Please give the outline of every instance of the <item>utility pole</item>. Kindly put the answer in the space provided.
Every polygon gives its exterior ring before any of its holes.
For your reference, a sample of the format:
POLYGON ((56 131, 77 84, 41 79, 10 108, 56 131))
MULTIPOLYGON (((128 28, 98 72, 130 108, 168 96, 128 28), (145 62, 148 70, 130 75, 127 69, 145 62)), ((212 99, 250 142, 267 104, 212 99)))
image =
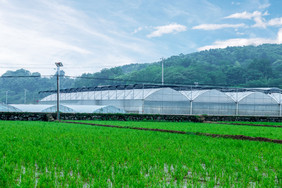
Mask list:
POLYGON ((60 67, 63 67, 63 64, 60 62, 55 62, 55 64, 57 67, 57 121, 61 120, 60 119, 59 104, 60 104, 59 100, 60 102, 60 96, 59 98, 60 94, 60 88, 59 84, 60 72, 60 67))
POLYGON ((279 97, 279 116, 282 116, 282 100, 281 98, 282 92, 280 88, 279 97))
POLYGON ((164 85, 164 63, 163 65, 164 58, 161 58, 162 68, 162 85, 164 85))
POLYGON ((6 91, 6 106, 8 103, 8 91, 6 91))

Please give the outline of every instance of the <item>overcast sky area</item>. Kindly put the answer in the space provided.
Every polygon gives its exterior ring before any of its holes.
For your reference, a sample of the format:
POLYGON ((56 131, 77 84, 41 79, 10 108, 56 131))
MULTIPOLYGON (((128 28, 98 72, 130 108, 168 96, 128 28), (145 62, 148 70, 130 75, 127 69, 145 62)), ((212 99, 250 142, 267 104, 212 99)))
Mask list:
POLYGON ((186 54, 203 50, 233 46, 256 45, 267 43, 282 44, 282 0, 236 0, 232 1, 220 0, 123 0, 116 1, 110 0, 27 0, 0 0, 0 76, 8 70, 16 70, 22 68, 45 75, 55 74, 55 62, 60 61, 64 64, 63 70, 70 76, 80 75, 84 73, 93 73, 103 69, 133 63, 147 63, 159 61, 162 57, 167 58, 173 55, 186 54))

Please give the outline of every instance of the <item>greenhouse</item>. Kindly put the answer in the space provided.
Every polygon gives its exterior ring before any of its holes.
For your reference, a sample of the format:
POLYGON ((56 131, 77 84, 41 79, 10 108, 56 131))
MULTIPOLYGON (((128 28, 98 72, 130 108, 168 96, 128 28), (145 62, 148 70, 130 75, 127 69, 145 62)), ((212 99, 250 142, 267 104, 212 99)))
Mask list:
POLYGON ((239 114, 254 115, 279 115, 279 106, 277 102, 271 97, 270 96, 263 93, 255 92, 252 93, 242 99, 239 103, 239 114))
MULTIPOLYGON (((125 113, 125 111, 116 107, 112 106, 107 106, 83 105, 60 105, 60 112, 69 113, 125 113)), ((57 110, 57 106, 55 105, 53 106, 52 106, 43 110, 42 112, 56 112, 57 110)))
POLYGON ((189 102, 186 97, 177 91, 170 88, 161 88, 163 89, 159 89, 153 93, 143 99, 143 109, 142 113, 149 114, 189 114, 189 102))
MULTIPOLYGON (((84 105, 82 104, 101 105, 111 105, 118 108, 123 109, 126 113, 155 114, 189 114, 189 107, 188 109, 189 102, 186 97, 177 91, 170 88, 157 88, 137 89, 131 88, 133 89, 113 90, 106 90, 70 93, 60 93, 60 100, 61 104, 66 105, 77 104, 84 105)), ((52 94, 44 98, 39 102, 42 104, 52 104, 56 103, 56 94, 52 94)))
POLYGON ((20 112, 20 110, 10 105, 2 104, 0 102, 0 112, 20 112))
MULTIPOLYGON (((125 111, 116 107, 109 105, 100 106, 96 105, 61 105, 59 106, 60 112, 67 113, 125 113, 125 111)), ((48 112, 53 113, 57 111, 57 105, 49 104, 11 104, 9 105, 0 105, 0 110, 3 112, 48 112)))
MULTIPOLYGON (((258 116, 281 116, 282 94, 281 89, 275 88, 226 88, 214 87, 192 86, 158 85, 135 84, 134 85, 101 86, 86 88, 78 88, 64 89, 60 91, 60 101, 62 105, 110 105, 122 110, 127 113, 152 114, 171 114, 194 115, 200 115, 204 114, 211 115, 235 115, 258 116)), ((56 104, 57 96, 55 91, 43 91, 44 96, 40 102, 40 104, 56 104)))
POLYGON ((39 104, 41 105, 35 104, 10 104, 10 106, 15 107, 13 108, 17 110, 13 111, 14 112, 41 112, 45 109, 50 107, 53 105, 45 105, 39 104))
POLYGON ((233 100, 227 95, 217 90, 211 89, 213 90, 201 90, 179 91, 184 95, 185 95, 190 102, 190 114, 199 114, 218 115, 234 115, 235 111, 235 104, 233 100))

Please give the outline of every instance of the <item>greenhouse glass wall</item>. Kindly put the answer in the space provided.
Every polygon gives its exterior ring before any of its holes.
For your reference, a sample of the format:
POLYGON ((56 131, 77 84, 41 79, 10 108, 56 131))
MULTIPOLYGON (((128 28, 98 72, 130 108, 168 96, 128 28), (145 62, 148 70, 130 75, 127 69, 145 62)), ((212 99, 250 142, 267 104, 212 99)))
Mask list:
MULTIPOLYGON (((61 90, 60 99, 61 104, 66 105, 110 105, 122 110, 127 113, 152 114, 172 114, 195 115, 200 115, 204 114, 211 115, 229 115, 274 116, 281 116, 282 91, 277 88, 220 88, 213 87, 185 86, 151 85, 136 84, 134 85, 102 86, 89 88, 74 88, 61 90)), ((44 91, 45 97, 39 102, 42 104, 55 104, 57 97, 55 91, 44 91)))

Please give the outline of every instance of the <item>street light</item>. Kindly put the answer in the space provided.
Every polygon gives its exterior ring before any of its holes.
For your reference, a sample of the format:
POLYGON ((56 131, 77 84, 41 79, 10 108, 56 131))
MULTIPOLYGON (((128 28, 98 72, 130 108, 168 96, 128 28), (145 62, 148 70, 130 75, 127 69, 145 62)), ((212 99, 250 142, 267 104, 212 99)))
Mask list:
POLYGON ((162 68, 162 85, 164 85, 164 58, 161 58, 162 68))
POLYGON ((59 109, 59 103, 60 97, 59 99, 60 89, 59 83, 60 71, 60 67, 64 67, 63 66, 62 62, 55 62, 55 64, 57 67, 57 118, 58 122, 60 118, 59 109))
POLYGON ((8 102, 8 91, 6 91, 6 106, 8 102))

